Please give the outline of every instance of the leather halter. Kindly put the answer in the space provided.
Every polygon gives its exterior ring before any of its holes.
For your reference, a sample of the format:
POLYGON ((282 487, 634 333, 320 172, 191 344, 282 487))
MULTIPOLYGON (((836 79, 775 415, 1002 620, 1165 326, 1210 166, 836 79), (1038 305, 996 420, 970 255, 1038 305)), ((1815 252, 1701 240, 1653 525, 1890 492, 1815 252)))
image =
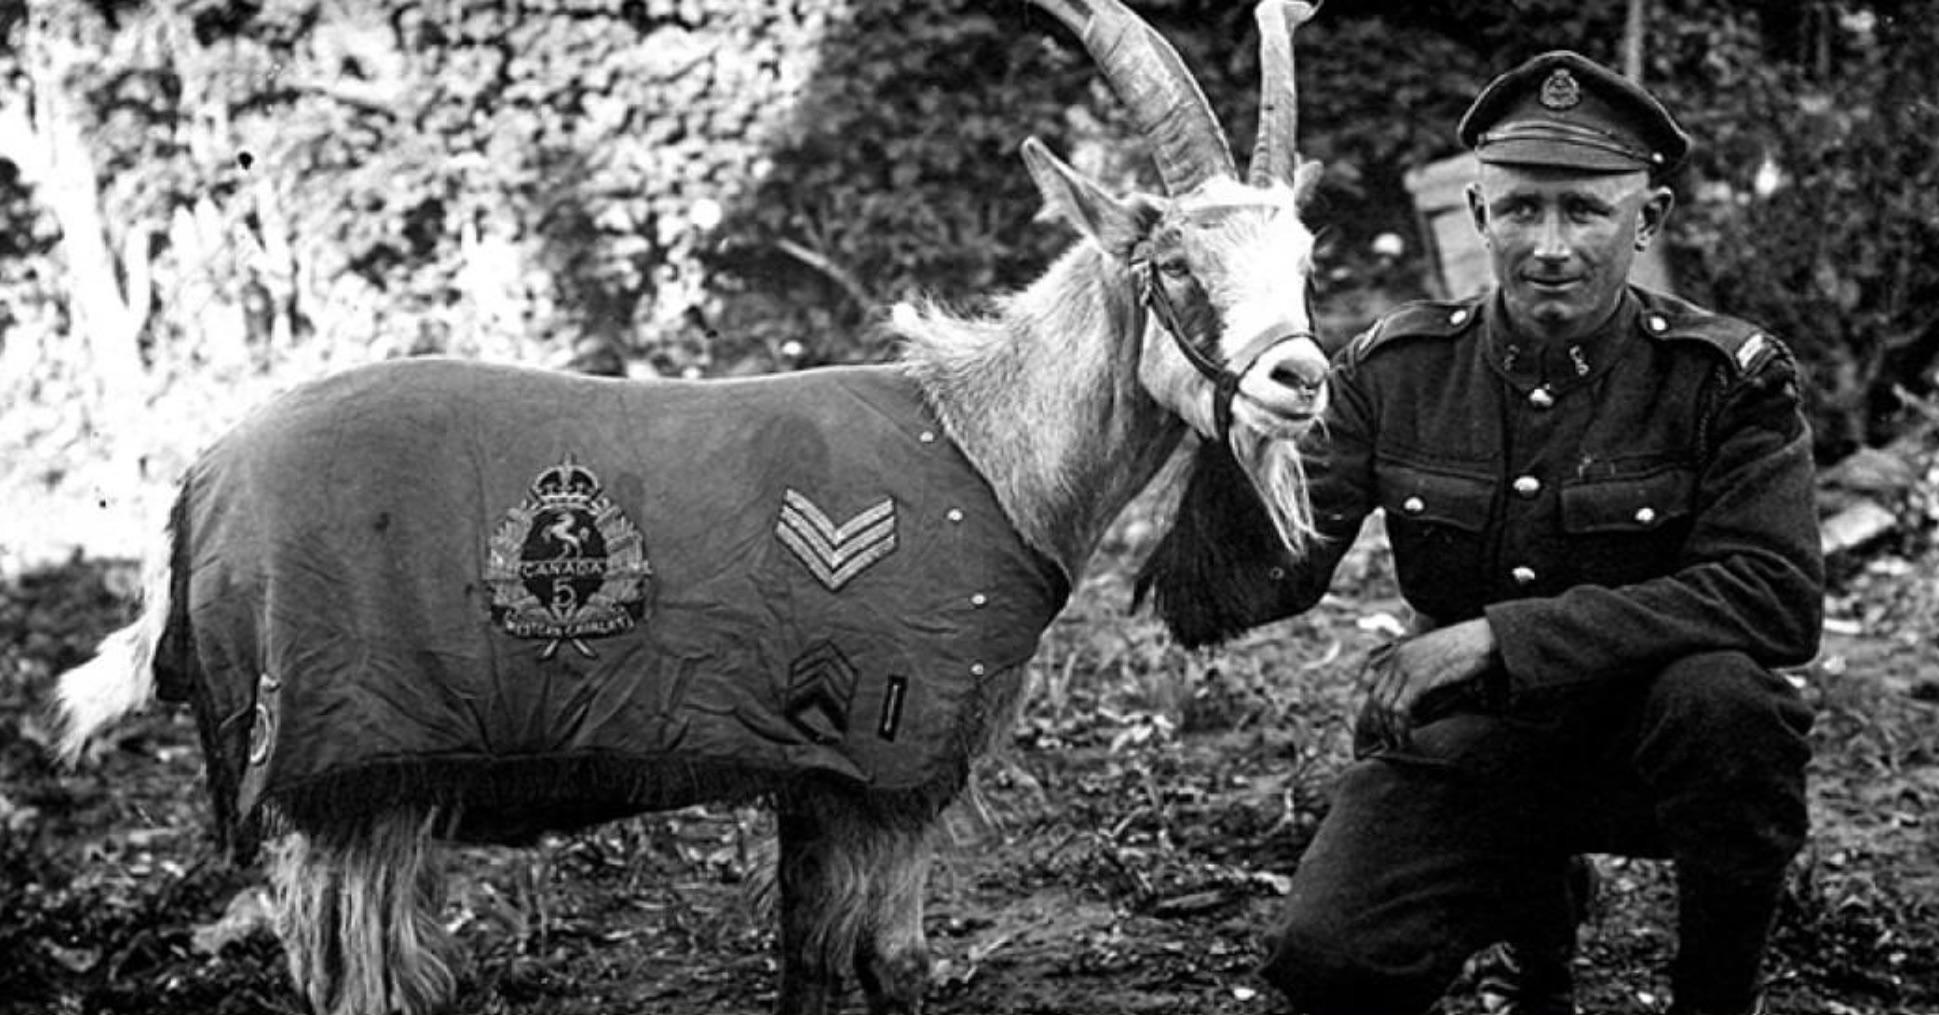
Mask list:
POLYGON ((1308 329, 1282 333, 1271 333, 1241 351, 1239 369, 1235 371, 1226 363, 1218 361, 1189 339, 1175 307, 1164 288, 1156 262, 1145 257, 1138 277, 1141 298, 1187 360, 1197 371, 1214 385, 1213 407, 1216 436, 1221 444, 1230 447, 1232 408, 1243 375, 1266 351, 1282 342, 1302 338, 1318 341, 1316 333, 1308 329))

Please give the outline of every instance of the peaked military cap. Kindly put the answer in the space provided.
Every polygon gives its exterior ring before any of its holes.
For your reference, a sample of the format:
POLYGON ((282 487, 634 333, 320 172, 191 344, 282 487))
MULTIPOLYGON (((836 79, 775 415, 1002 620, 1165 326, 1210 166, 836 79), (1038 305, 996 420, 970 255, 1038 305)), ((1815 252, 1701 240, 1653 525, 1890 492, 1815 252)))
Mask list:
POLYGON ((1541 54, 1494 79, 1476 98, 1456 128, 1459 139, 1484 163, 1569 167, 1594 172, 1669 171, 1681 162, 1690 147, 1689 136, 1662 104, 1637 84, 1573 51, 1559 50, 1541 54))

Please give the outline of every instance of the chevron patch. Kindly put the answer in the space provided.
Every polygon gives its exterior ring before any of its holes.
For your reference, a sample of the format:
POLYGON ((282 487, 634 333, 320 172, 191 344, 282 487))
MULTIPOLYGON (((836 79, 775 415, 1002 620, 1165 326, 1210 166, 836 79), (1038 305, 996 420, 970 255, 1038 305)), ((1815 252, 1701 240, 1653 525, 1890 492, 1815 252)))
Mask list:
POLYGON ((836 591, 871 565, 886 556, 896 548, 896 517, 894 499, 888 497, 837 526, 808 496, 789 487, 786 492, 774 533, 827 589, 836 591))
POLYGON ((832 641, 823 640, 812 645, 790 664, 786 713, 792 724, 815 743, 832 744, 841 742, 847 732, 848 712, 859 674, 853 664, 832 641))
POLYGON ((1741 368, 1747 371, 1751 369, 1758 356, 1765 350, 1767 339, 1763 333, 1759 332, 1751 335, 1738 349, 1735 357, 1741 368))

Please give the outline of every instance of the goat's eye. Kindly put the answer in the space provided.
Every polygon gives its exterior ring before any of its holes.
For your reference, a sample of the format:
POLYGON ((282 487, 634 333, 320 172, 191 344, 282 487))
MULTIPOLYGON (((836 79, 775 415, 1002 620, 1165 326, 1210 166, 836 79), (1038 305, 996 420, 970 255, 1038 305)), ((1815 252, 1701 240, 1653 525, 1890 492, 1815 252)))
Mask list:
POLYGON ((1168 257, 1158 261, 1158 269, 1167 276, 1175 279, 1187 277, 1191 274, 1191 267, 1184 257, 1168 257))

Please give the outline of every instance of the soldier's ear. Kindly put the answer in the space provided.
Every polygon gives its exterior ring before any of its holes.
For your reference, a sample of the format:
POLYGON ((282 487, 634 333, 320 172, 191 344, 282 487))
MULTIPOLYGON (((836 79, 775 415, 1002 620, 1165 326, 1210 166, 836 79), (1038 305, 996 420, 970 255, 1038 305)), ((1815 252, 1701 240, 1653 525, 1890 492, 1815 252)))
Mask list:
POLYGON ((1485 241, 1487 237, 1487 216, 1485 202, 1479 183, 1469 183, 1464 191, 1467 201, 1472 223, 1476 231, 1485 241))
POLYGON ((1675 200, 1673 191, 1668 187, 1659 185, 1652 188, 1639 210, 1640 219, 1636 239, 1636 250, 1643 250, 1659 235, 1674 206, 1675 200))

